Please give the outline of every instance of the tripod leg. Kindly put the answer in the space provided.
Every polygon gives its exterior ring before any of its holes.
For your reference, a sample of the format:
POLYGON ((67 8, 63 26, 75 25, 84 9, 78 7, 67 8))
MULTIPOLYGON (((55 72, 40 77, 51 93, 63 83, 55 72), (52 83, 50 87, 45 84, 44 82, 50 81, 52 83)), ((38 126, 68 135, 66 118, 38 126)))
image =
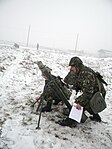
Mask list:
POLYGON ((33 109, 34 107, 37 102, 36 100, 31 106, 33 109))
POLYGON ((41 96, 41 98, 39 104, 36 110, 36 114, 38 112, 41 105, 43 101, 41 100, 43 100, 41 96))
MULTIPOLYGON (((44 98, 42 96, 41 101, 41 102, 39 106, 37 107, 40 107, 40 111, 39 116, 38 123, 36 129, 40 129, 39 125, 40 125, 41 113, 42 113, 43 101, 44 98)), ((37 112, 39 109, 39 108, 36 110, 37 112)))

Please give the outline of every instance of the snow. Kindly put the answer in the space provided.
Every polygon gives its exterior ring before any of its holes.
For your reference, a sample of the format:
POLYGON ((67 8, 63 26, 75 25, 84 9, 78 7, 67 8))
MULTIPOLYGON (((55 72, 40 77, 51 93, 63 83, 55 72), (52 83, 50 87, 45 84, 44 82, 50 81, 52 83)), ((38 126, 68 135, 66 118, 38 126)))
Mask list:
MULTIPOLYGON (((112 58, 102 58, 90 57, 86 55, 79 56, 83 61, 85 65, 89 66, 95 70, 101 73, 108 84, 106 88, 107 92, 106 99, 107 105, 107 109, 100 113, 100 115, 102 118, 102 123, 93 122, 88 118, 86 122, 78 124, 76 128, 64 127, 59 125, 54 122, 63 118, 62 111, 62 105, 54 106, 52 112, 48 113, 42 113, 40 124, 40 129, 36 129, 39 115, 36 115, 34 112, 38 105, 37 103, 33 110, 31 107, 31 102, 35 101, 35 97, 39 96, 42 92, 44 84, 44 81, 38 68, 36 62, 40 60, 46 65, 52 69, 52 74, 58 76, 65 77, 69 70, 68 64, 71 57, 77 55, 72 51, 63 51, 43 49, 29 48, 19 47, 21 48, 17 49, 12 46, 10 46, 6 45, 0 45, 0 108, 0 148, 7 149, 7 148, 14 149, 84 149, 82 148, 91 149, 112 149, 112 91, 112 58)), ((75 97, 73 93, 72 98, 75 97)))

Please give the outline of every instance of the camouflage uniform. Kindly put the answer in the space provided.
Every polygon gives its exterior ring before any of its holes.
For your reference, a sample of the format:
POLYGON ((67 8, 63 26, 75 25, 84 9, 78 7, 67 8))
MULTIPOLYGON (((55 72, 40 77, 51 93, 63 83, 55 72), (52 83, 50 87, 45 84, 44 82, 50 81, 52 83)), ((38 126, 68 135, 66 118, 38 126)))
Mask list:
MULTIPOLYGON (((92 110, 90 106, 90 101, 94 94, 95 93, 100 90, 98 84, 97 79, 99 79, 96 75, 96 74, 91 68, 84 66, 82 60, 78 57, 72 57, 70 61, 69 66, 71 66, 70 72, 68 74, 65 78, 65 82, 71 85, 73 85, 73 90, 74 88, 77 92, 78 90, 82 91, 82 94, 78 97, 75 99, 75 103, 77 103, 77 106, 81 107, 80 106, 80 105, 84 107, 84 111, 87 110, 92 116, 90 116, 90 119, 99 122, 101 122, 101 119, 98 113, 95 114, 92 110)), ((58 125, 59 124, 63 126, 68 126, 77 125, 77 122, 67 117, 67 118, 61 121, 58 121, 58 125)), ((101 79, 99 80, 101 87, 101 92, 103 97, 105 98, 106 92, 103 85, 104 81, 101 77, 101 79), (103 80, 103 84, 102 81, 102 79, 103 80)), ((87 119, 85 114, 83 111, 83 114, 85 118, 83 120, 83 115, 82 117, 83 123, 87 119)))
POLYGON ((75 90, 76 91, 76 95, 80 90, 80 88, 75 84, 77 84, 76 80, 77 82, 77 75, 73 75, 69 72, 65 78, 64 77, 64 82, 68 85, 68 89, 70 84, 71 85, 71 89, 75 90))
POLYGON ((65 78, 64 77, 64 82, 69 85, 74 85, 75 84, 75 80, 76 76, 73 75, 69 72, 65 78))
MULTIPOLYGON (((95 72, 91 69, 90 68, 83 65, 80 68, 80 69, 77 75, 76 74, 75 83, 77 84, 74 84, 75 88, 79 88, 82 92, 82 95, 76 98, 75 102, 78 103, 82 106, 91 114, 93 113, 90 107, 90 103, 89 105, 90 99, 91 99, 95 92, 99 91, 99 89, 97 81, 95 74, 95 72)), ((100 81, 101 85, 101 92, 104 98, 105 98, 106 92, 102 83, 100 81)))
MULTIPOLYGON (((70 61, 69 65, 71 66, 75 66, 77 70, 76 75, 75 73, 74 78, 69 76, 71 75, 71 76, 73 75, 69 72, 67 76, 64 78, 68 77, 66 78, 70 77, 72 81, 70 81, 69 79, 70 83, 72 82, 73 88, 74 89, 77 91, 79 90, 82 91, 82 95, 80 95, 80 96, 76 98, 75 102, 80 104, 82 106, 91 114, 93 113, 90 106, 90 100, 97 91, 99 91, 99 89, 97 81, 98 78, 96 77, 96 73, 90 68, 83 65, 83 63, 80 58, 76 57, 73 57, 70 61)), ((104 98, 105 98, 106 92, 102 82, 100 81, 101 88, 101 92, 104 98)))

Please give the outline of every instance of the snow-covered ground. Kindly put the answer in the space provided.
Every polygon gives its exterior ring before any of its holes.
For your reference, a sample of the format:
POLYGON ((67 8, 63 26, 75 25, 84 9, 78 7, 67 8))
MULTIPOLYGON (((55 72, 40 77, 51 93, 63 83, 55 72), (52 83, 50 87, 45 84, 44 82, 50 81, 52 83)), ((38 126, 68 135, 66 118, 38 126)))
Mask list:
MULTIPOLYGON (((62 105, 57 106, 53 106, 52 112, 48 113, 42 113, 40 125, 41 129, 36 129, 38 120, 38 115, 32 113, 31 102, 35 100, 35 97, 40 95, 43 89, 44 83, 41 73, 37 66, 35 62, 41 60, 45 64, 52 69, 52 74, 58 76, 65 77, 69 70, 68 64, 71 57, 75 56, 76 54, 72 52, 68 52, 44 49, 37 50, 33 48, 21 48, 17 49, 12 46, 0 45, 0 148, 7 149, 7 148, 14 149, 84 149, 112 149, 112 90, 112 58, 99 58, 84 56, 79 56, 83 61, 85 65, 89 66, 95 70, 100 72, 104 77, 104 78, 109 85, 106 87, 107 93, 106 98, 107 106, 109 107, 102 112, 100 114, 102 118, 102 122, 100 123, 94 122, 89 119, 83 124, 79 124, 76 128, 64 127, 59 125, 55 123, 55 121, 64 117, 61 112, 62 105)), ((35 105, 34 111, 38 105, 35 105)))

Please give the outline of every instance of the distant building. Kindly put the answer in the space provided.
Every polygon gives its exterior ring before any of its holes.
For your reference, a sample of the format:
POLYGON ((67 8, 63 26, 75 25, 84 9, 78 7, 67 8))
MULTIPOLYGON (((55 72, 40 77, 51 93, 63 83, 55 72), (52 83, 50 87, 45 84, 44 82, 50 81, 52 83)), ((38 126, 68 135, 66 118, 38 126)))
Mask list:
POLYGON ((98 49, 98 53, 99 57, 104 58, 108 57, 112 57, 112 51, 103 49, 100 49, 99 51, 98 49))

